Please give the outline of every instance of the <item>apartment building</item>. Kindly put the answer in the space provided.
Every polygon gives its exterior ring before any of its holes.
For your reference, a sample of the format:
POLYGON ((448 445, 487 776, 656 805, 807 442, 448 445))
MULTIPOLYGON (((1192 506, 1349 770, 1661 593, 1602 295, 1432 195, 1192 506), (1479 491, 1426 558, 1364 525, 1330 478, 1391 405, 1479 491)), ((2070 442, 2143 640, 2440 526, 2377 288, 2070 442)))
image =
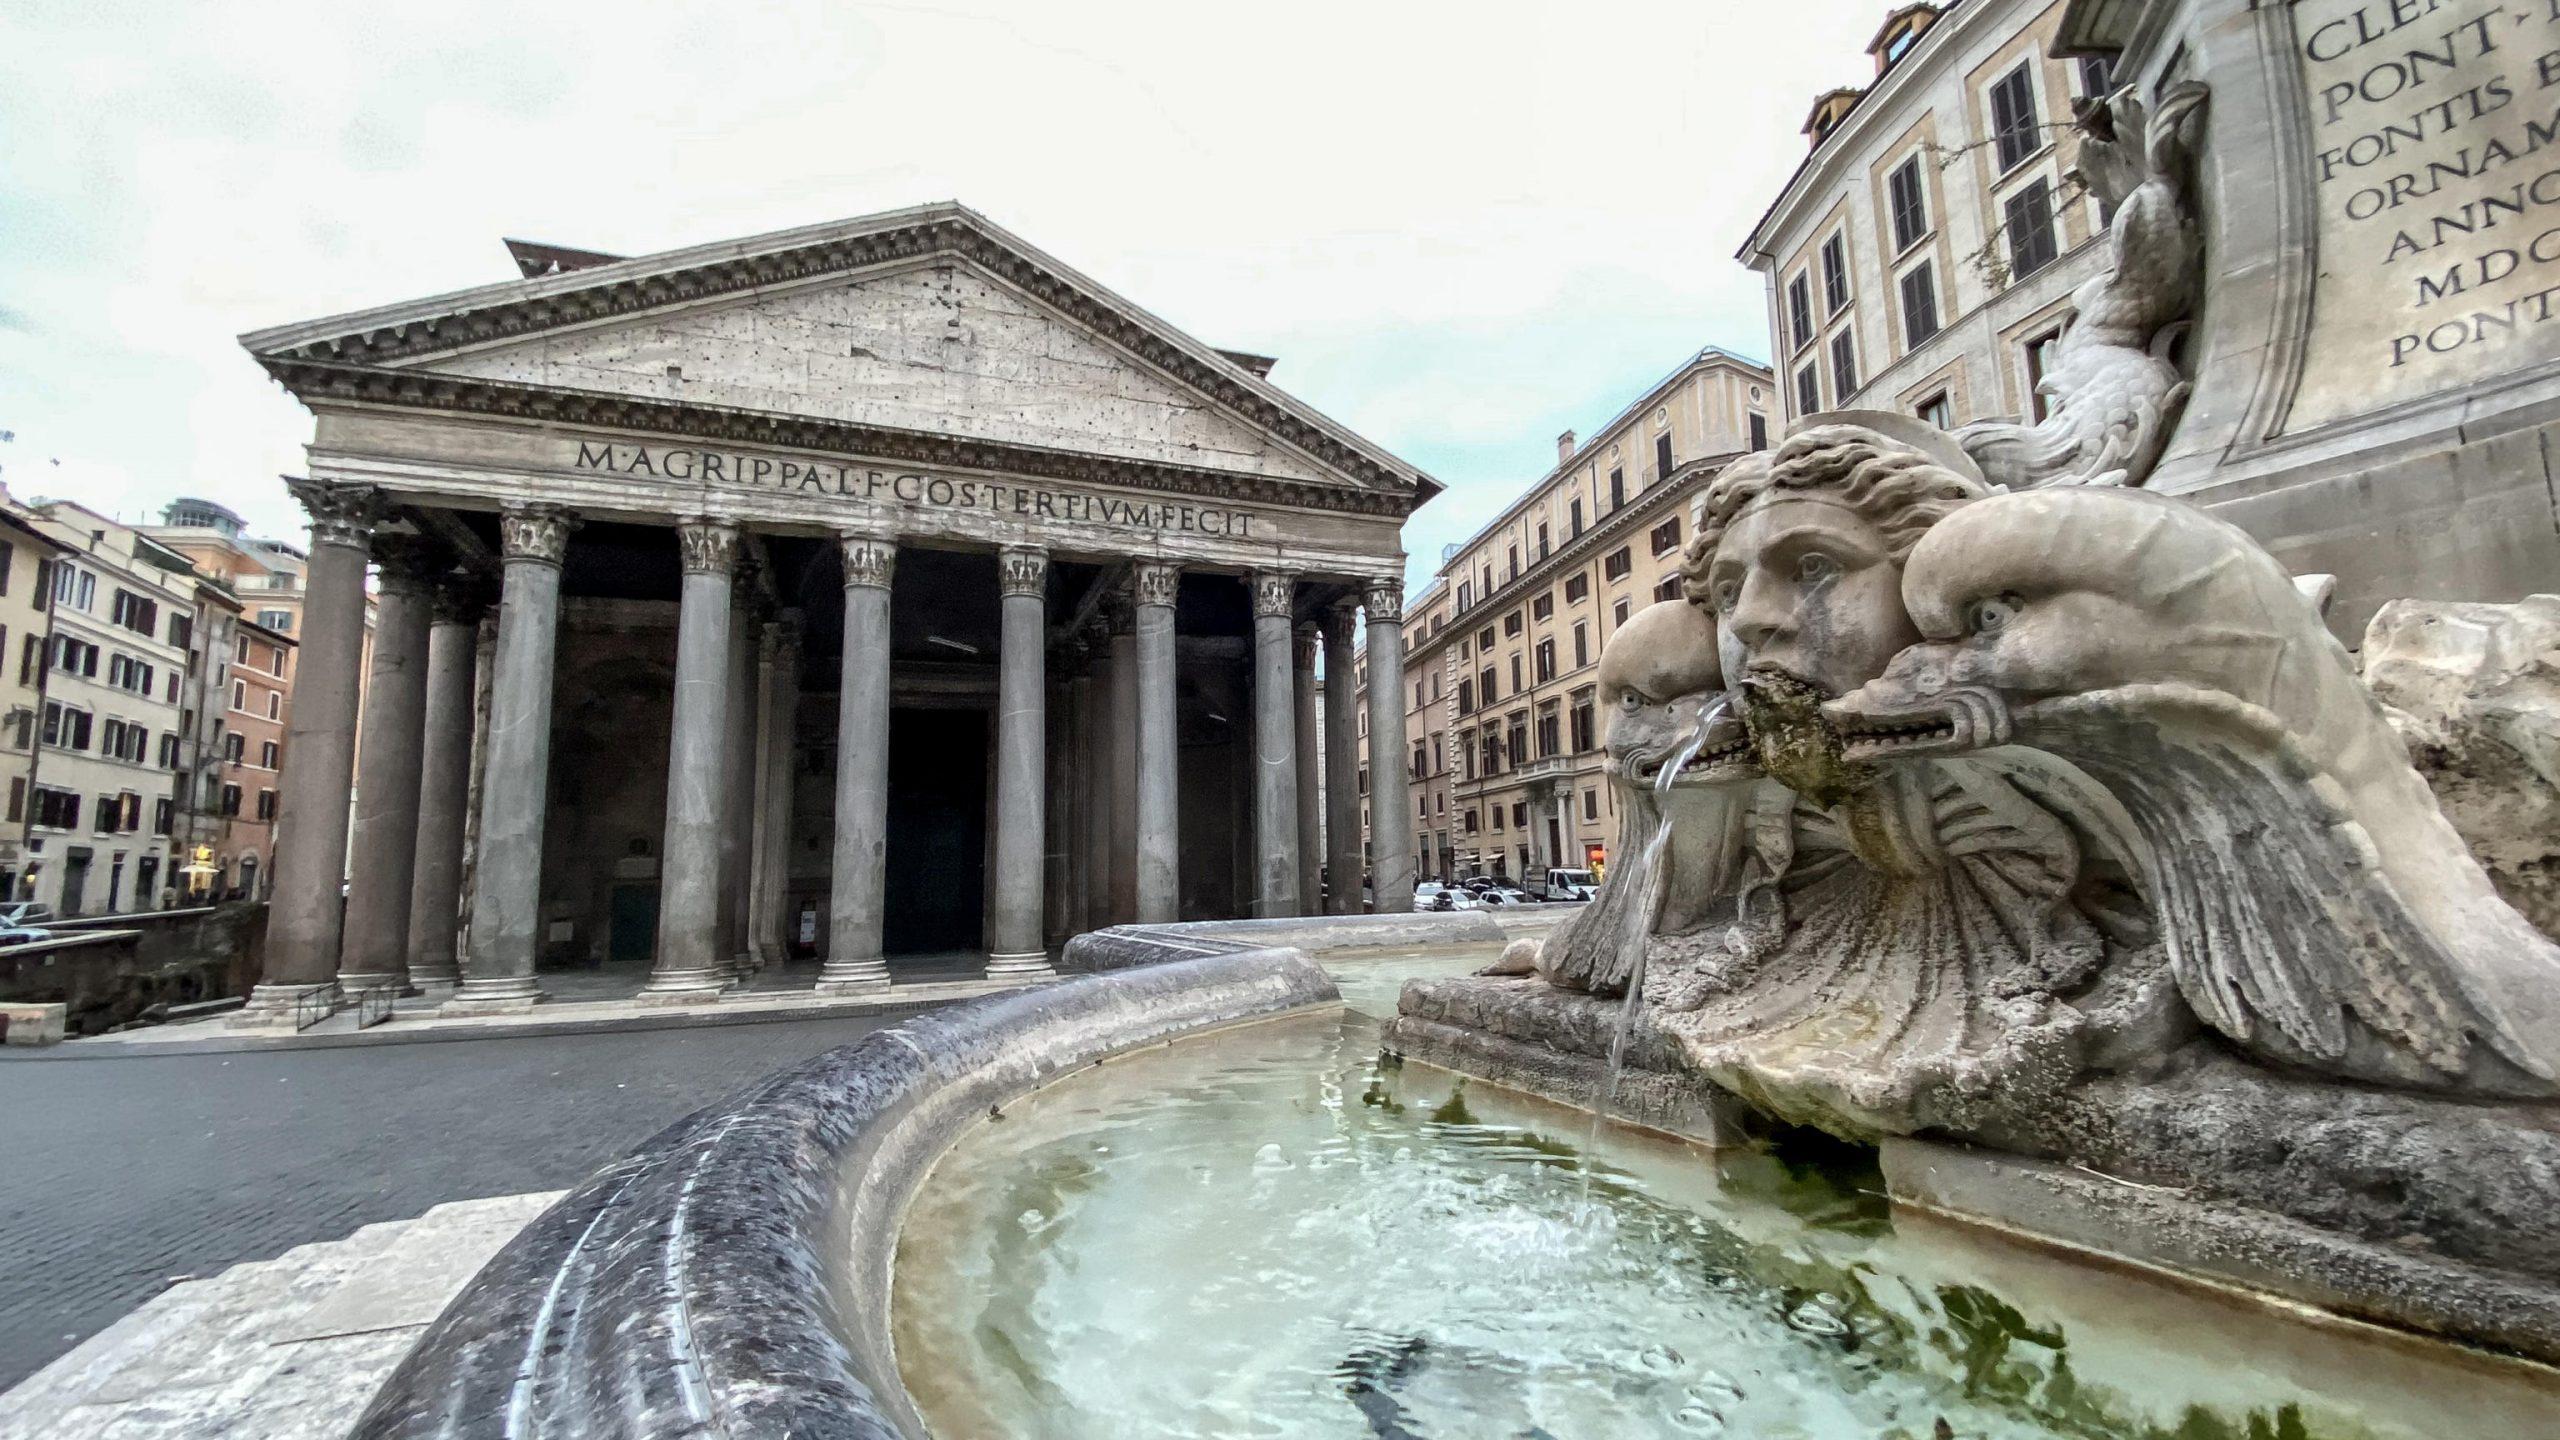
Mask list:
POLYGON ((1950 428, 1984 418, 2042 419, 2047 403, 2037 390, 2071 313, 2071 292, 2104 264, 2103 215, 2073 178, 2075 105, 2105 94, 2111 83, 2106 59, 2055 57, 2066 0, 1965 0, 1957 5, 1911 4, 1891 10, 1867 47, 1875 74, 1868 84, 1818 96, 1804 127, 1810 152, 1744 242, 1737 258, 1766 278, 1773 348, 1788 418, 1847 408, 1892 410, 1950 428))
MULTIPOLYGON (((184 889, 212 898, 263 898, 272 864, 276 795, 305 591, 306 555, 296 547, 250 536, 240 515, 210 500, 187 497, 165 506, 162 525, 144 527, 144 533, 188 558, 215 585, 219 597, 209 602, 195 660, 202 696, 187 718, 190 749, 181 815, 187 861, 184 889)), ((370 635, 372 604, 367 600, 367 631, 370 635)))
POLYGON ((1450 548, 1439 572, 1404 608, 1410 783, 1419 876, 1446 879, 1483 875, 1532 880, 1554 865, 1606 866, 1618 827, 1617 802, 1603 776, 1595 669, 1601 649, 1638 608, 1677 594, 1677 569, 1687 534, 1689 497, 1734 455, 1767 445, 1779 402, 1766 366, 1710 346, 1695 354, 1583 442, 1572 431, 1558 437, 1556 465, 1467 542, 1450 548))
POLYGON ((49 634, 52 587, 48 567, 68 549, 37 525, 30 514, 0 487, 0 793, 6 796, 6 825, 0 827, 0 900, 23 899, 21 880, 27 875, 30 799, 36 774, 37 744, 46 686, 46 638, 49 634))
POLYGON ((181 554, 74 501, 49 499, 31 506, 35 527, 66 549, 51 565, 51 630, 26 828, 26 869, 35 897, 69 916, 160 909, 164 889, 176 888, 178 859, 172 854, 176 795, 184 755, 187 660, 196 621, 196 573, 181 554))
POLYGON ((205 886, 218 899, 265 899, 271 877, 280 768, 290 712, 295 640, 243 618, 235 622, 223 652, 229 657, 217 680, 216 761, 212 776, 213 812, 220 822, 208 841, 215 853, 198 859, 213 866, 205 886))

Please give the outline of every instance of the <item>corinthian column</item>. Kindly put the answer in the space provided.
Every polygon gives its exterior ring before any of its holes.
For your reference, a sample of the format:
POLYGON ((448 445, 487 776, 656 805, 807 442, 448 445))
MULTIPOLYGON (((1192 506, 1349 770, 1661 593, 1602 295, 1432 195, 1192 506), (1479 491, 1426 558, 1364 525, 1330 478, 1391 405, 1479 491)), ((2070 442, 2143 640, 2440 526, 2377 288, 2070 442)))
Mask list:
POLYGON ((349 995, 375 988, 413 994, 407 964, 410 908, 417 850, 428 642, 433 618, 432 588, 436 571, 450 561, 440 548, 413 536, 382 536, 375 543, 381 584, 362 736, 363 776, 356 798, 339 981, 349 995))
POLYGON ((1041 937, 1044 817, 1044 670, 1047 554, 1034 546, 1007 546, 999 559, 1001 606, 999 693, 995 731, 996 777, 993 899, 987 937, 990 977, 1049 974, 1050 968, 1041 937))
POLYGON ((661 898, 656 957, 643 995, 661 1000, 709 1000, 734 979, 723 941, 722 909, 728 902, 723 873, 726 768, 730 711, 733 574, 740 534, 733 522, 696 516, 677 525, 683 565, 661 874, 661 898))
POLYGON ((1408 786, 1409 759, 1405 727, 1401 581, 1395 580, 1372 581, 1366 593, 1370 775, 1370 855, 1375 909, 1384 914, 1411 910, 1414 878, 1408 786))
POLYGON ((1257 571, 1250 578, 1254 621, 1254 736, 1256 820, 1256 917, 1290 917, 1298 910, 1298 863, 1292 625, 1295 577, 1287 572, 1257 571))
POLYGON ((438 589, 428 645, 417 848, 409 923, 409 970, 412 983, 451 985, 459 983, 459 926, 463 856, 474 731, 478 626, 487 601, 484 576, 449 572, 438 589))
POLYGON ((342 938, 341 884, 345 871, 358 701, 358 682, 364 643, 365 574, 372 531, 382 509, 377 490, 300 481, 289 485, 312 519, 312 545, 306 575, 305 621, 280 783, 279 828, 263 974, 247 1005, 259 1015, 291 1009, 303 989, 333 980, 342 938))
POLYGON ((1359 731, 1355 685, 1356 661, 1354 647, 1356 602, 1346 597, 1325 608, 1321 620, 1324 650, 1324 791, 1327 857, 1333 888, 1326 907, 1329 914, 1361 914, 1364 872, 1359 795, 1357 779, 1359 731))
POLYGON ((720 879, 717 952, 734 978, 743 980, 754 969, 748 936, 753 914, 749 867, 754 819, 756 738, 756 664, 762 595, 752 556, 742 551, 733 579, 728 652, 729 682, 726 688, 721 780, 720 879))
POLYGON ((543 997, 534 977, 541 935, 540 902, 561 568, 575 520, 563 508, 546 505, 510 506, 501 517, 504 575, 498 638, 493 659, 465 981, 445 1010, 465 1014, 529 1007, 543 997))
POLYGON ((820 994, 845 994, 886 987, 891 982, 883 951, 891 693, 891 598, 896 549, 892 540, 848 533, 839 541, 843 561, 844 609, 828 954, 816 987, 820 994))
POLYGON ((1298 897, 1301 914, 1320 913, 1322 891, 1321 874, 1323 856, 1316 662, 1319 629, 1312 621, 1297 626, 1293 633, 1293 678, 1297 826, 1299 857, 1298 897))
POLYGON ((800 653, 800 625, 788 615, 765 626, 760 655, 760 745, 756 789, 750 944, 758 966, 781 964, 788 958, 784 921, 795 784, 794 772, 800 653))
POLYGON ((1163 923, 1178 920, 1179 886, 1177 693, 1175 607, 1180 575, 1175 566, 1142 560, 1135 567, 1133 581, 1136 675, 1136 920, 1140 923, 1163 923))

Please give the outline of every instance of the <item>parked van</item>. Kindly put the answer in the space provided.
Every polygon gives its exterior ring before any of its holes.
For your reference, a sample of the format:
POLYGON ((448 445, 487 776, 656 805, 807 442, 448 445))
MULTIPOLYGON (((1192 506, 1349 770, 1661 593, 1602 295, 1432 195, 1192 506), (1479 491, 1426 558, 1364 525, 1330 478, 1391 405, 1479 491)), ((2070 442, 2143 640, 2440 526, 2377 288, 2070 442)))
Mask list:
POLYGON ((1598 881, 1589 869, 1554 868, 1547 871, 1547 879, 1540 893, 1543 899, 1553 902, 1587 901, 1593 897, 1598 881))

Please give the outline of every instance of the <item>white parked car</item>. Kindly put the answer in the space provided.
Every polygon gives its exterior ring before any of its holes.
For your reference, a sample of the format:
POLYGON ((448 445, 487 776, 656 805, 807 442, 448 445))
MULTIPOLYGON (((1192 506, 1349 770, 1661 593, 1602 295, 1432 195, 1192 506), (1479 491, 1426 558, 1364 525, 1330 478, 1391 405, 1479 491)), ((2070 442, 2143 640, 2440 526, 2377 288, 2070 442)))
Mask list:
POLYGON ((23 901, 0 906, 0 927, 38 927, 52 924, 57 919, 51 908, 39 902, 23 901))
POLYGON ((1462 887, 1445 886, 1437 882, 1425 882, 1416 886, 1413 907, 1416 912, 1447 912, 1479 909, 1479 903, 1474 894, 1462 887))
POLYGON ((1544 899, 1557 902, 1587 901, 1592 898, 1599 882, 1590 870, 1575 868, 1553 868, 1548 871, 1544 891, 1544 899))

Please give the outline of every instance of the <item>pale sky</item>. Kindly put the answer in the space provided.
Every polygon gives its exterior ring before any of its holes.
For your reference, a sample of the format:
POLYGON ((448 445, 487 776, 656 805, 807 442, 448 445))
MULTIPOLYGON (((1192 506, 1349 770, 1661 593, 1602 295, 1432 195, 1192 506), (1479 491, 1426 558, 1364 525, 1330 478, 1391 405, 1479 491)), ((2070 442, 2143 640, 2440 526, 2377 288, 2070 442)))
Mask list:
POLYGON ((660 4, 453 0, 428 6, 15 1, 0 9, 0 433, 0 476, 18 496, 67 495, 125 519, 151 519, 176 494, 215 497, 267 534, 300 538, 301 516, 275 477, 300 472, 311 419, 238 349, 242 331, 511 278, 503 235, 636 254, 949 198, 962 201, 1210 344, 1279 356, 1273 380, 1449 485, 1406 529, 1414 581, 1550 466, 1559 429, 1591 430, 1705 343, 1767 358, 1763 289, 1732 255, 1805 149, 1797 129, 1815 93, 1872 71, 1861 49, 1888 7, 1884 0, 1537 4, 1304 3, 1282 7, 1138 3, 660 4))

